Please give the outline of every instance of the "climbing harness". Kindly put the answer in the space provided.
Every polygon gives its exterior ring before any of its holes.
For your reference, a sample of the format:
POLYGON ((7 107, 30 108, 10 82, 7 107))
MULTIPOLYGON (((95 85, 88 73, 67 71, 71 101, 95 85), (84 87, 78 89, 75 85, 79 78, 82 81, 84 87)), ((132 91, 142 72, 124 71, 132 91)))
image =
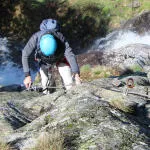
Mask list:
POLYGON ((41 86, 39 86, 32 84, 31 85, 28 89, 25 90, 28 91, 32 91, 41 92, 39 93, 44 92, 46 91, 46 90, 50 92, 48 93, 52 93, 50 91, 54 89, 65 89, 65 86, 54 86, 54 84, 53 84, 55 81, 54 73, 53 69, 55 68, 55 65, 48 65, 48 69, 47 67, 48 71, 47 75, 48 79, 46 84, 46 88, 43 89, 41 86))

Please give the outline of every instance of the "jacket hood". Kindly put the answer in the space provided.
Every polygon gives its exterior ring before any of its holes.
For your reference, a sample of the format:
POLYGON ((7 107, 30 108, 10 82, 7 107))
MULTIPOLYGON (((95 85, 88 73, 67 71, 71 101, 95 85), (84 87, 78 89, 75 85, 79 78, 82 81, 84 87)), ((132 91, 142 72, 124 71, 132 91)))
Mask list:
POLYGON ((57 28, 57 21, 53 19, 45 19, 45 21, 44 19, 40 25, 40 29, 41 31, 48 30, 52 30, 57 28))

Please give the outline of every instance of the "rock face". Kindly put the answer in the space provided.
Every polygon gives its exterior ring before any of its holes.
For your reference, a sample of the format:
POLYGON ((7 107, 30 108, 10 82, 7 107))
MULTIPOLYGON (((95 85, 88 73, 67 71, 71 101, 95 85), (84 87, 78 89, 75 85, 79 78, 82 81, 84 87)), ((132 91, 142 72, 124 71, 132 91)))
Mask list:
POLYGON ((87 64, 94 65, 102 65, 103 63, 103 52, 98 52, 94 51, 90 53, 86 53, 78 55, 77 56, 77 60, 79 64, 80 67, 87 64))
POLYGON ((98 52, 98 51, 85 54, 82 54, 78 55, 77 59, 80 65, 81 66, 86 64, 95 65, 103 65, 120 68, 125 69, 129 68, 130 69, 137 67, 143 69, 144 69, 145 72, 148 72, 150 69, 149 67, 150 63, 150 47, 149 45, 139 44, 131 44, 133 45, 128 45, 124 47, 118 49, 108 50, 102 52, 98 52))
MULTIPOLYGON (((145 93, 144 87, 139 85, 129 90, 127 94, 123 92, 126 88, 126 86, 122 86, 117 88, 112 85, 113 78, 109 78, 107 79, 99 79, 88 83, 84 83, 80 86, 74 87, 65 93, 63 90, 59 90, 49 95, 43 96, 35 92, 31 92, 23 91, 11 93, 3 91, 0 98, 2 102, 1 107, 9 109, 9 114, 7 117, 7 121, 5 120, 6 116, 3 117, 0 121, 2 125, 7 124, 9 130, 8 134, 1 134, 1 139, 7 143, 11 144, 14 149, 23 150, 39 147, 34 149, 40 149, 40 143, 42 143, 42 138, 46 142, 50 143, 51 148, 71 150, 84 150, 88 149, 93 150, 106 150, 110 149, 119 150, 146 150, 150 149, 148 139, 149 141, 150 133, 149 127, 150 119, 146 112, 148 111, 149 103, 149 97, 148 93, 145 93), (13 118, 24 121, 24 125, 14 129, 14 124, 11 124, 13 118), (25 123, 25 118, 30 121, 25 123), (147 96, 138 96, 138 94, 145 95, 147 96), (136 94, 131 94, 135 92, 136 94)), ((127 77, 120 78, 121 82, 125 81, 127 77)), ((6 114, 7 110, 3 109, 2 114, 6 114)))
POLYGON ((131 30, 138 33, 142 34, 147 32, 150 31, 150 11, 146 11, 133 18, 127 21, 122 27, 122 29, 127 30, 131 30))
POLYGON ((132 68, 134 66, 138 66, 142 68, 146 68, 144 67, 149 66, 150 58, 149 56, 150 46, 141 44, 134 44, 132 45, 128 45, 119 49, 113 50, 111 50, 110 54, 109 52, 105 53, 107 54, 105 58, 104 56, 105 61, 106 59, 108 63, 113 66, 113 64, 117 66, 119 66, 123 68, 132 68), (107 57, 107 55, 110 56, 110 57, 107 57), (111 57, 112 55, 114 57, 111 57))

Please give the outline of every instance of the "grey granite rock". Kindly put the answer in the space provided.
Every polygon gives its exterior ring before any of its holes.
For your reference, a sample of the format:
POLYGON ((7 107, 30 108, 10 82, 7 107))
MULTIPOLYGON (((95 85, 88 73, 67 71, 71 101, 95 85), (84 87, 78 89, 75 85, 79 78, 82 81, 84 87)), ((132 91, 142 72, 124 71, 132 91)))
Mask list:
MULTIPOLYGON (((11 94, 17 99, 13 99, 13 105, 15 109, 9 108, 15 117, 15 113, 18 118, 22 119, 21 114, 28 118, 32 118, 30 122, 26 122, 23 126, 13 130, 13 126, 10 134, 3 136, 3 140, 12 145, 15 149, 24 150, 34 148, 39 144, 39 140, 41 136, 46 139, 48 139, 63 149, 71 150, 70 149, 84 150, 88 149, 95 150, 106 150, 111 149, 118 150, 122 149, 131 150, 136 150, 140 149, 147 150, 149 149, 149 145, 148 141, 150 136, 149 123, 149 119, 144 112, 149 110, 149 99, 139 95, 145 95, 144 86, 137 85, 133 88, 129 90, 127 95, 124 95, 123 90, 126 86, 124 83, 122 87, 114 87, 112 83, 113 78, 108 78, 106 79, 100 79, 90 82, 84 83, 80 86, 74 87, 66 93, 62 90, 58 90, 52 94, 43 96, 39 94, 35 94, 27 91, 11 94), (46 133, 43 137, 43 132, 46 133), (54 140, 54 135, 56 136, 54 140)), ((8 100, 5 96, 2 106, 6 106, 8 104, 8 100)), ((3 96, 6 95, 11 92, 5 92, 3 96)), ((126 76, 120 80, 125 80, 126 76)), ((7 124, 11 127, 8 120, 7 124)), ((9 103, 11 100, 9 96, 9 103)))

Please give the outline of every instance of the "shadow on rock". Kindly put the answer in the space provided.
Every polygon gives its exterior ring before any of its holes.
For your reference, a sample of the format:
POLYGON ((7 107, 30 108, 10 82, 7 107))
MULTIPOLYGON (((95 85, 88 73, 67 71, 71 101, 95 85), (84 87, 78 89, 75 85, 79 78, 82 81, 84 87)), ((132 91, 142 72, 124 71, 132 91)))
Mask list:
POLYGON ((13 85, 4 86, 0 87, 0 92, 19 92, 23 90, 25 90, 25 88, 18 84, 11 84, 13 85))
POLYGON ((139 132, 146 134, 149 138, 150 136, 150 132, 149 128, 150 122, 150 102, 148 99, 145 103, 140 105, 141 104, 137 104, 133 107, 135 107, 135 116, 134 120, 141 126, 141 131, 139 132))

